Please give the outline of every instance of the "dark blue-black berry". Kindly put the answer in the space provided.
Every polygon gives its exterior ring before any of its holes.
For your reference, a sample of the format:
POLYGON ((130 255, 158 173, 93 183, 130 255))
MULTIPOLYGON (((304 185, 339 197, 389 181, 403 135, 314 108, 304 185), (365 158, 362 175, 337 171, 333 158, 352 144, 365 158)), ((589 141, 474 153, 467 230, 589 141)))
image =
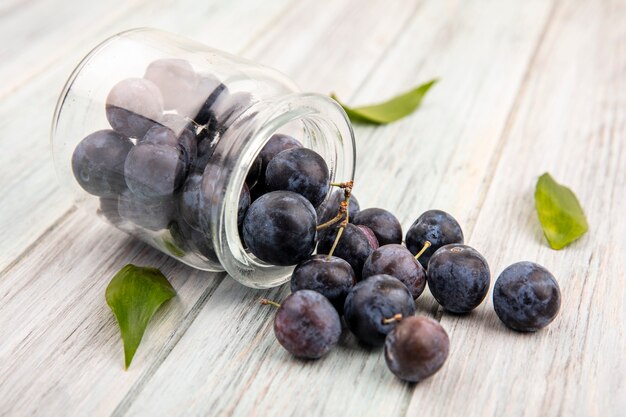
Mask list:
POLYGON ((339 315, 336 310, 326 297, 317 292, 309 290, 302 290, 293 293, 285 299, 277 311, 274 322, 274 332, 279 343, 288 351, 297 357, 309 359, 317 359, 330 351, 337 343, 341 334, 341 324, 339 315))
POLYGON ((387 336, 385 342, 385 360, 390 370, 400 379, 411 382, 418 382, 427 378, 437 372, 443 365, 449 353, 449 339, 447 334, 438 322, 428 317, 422 316, 418 317, 409 317, 402 320, 387 336))
POLYGON ((101 197, 115 197, 126 189, 126 184, 124 178, 124 164, 127 156, 134 144, 127 138, 111 130, 100 130, 85 137, 76 147, 72 156, 72 168, 74 176, 82 188, 89 193, 101 197))
POLYGON ((243 224, 243 240, 251 252, 260 259, 271 264, 283 266, 294 265, 310 256, 315 248, 316 226, 316 216, 314 208, 308 200, 299 194, 287 191, 275 191, 263 195, 251 204, 246 213, 243 224))
MULTIPOLYGON (((373 233, 369 228, 348 223, 343 232, 333 253, 333 255, 346 260, 352 267, 355 273, 357 280, 361 280, 363 265, 372 252, 378 248, 378 243, 373 233)), ((328 254, 332 248, 338 232, 339 227, 330 227, 320 232, 320 238, 317 250, 319 254, 328 254)))
POLYGON ((257 197, 266 192, 265 185, 265 172, 270 161, 281 152, 288 149, 299 148, 303 146, 298 140, 290 136, 282 134, 274 134, 265 145, 254 160, 250 169, 247 175, 246 182, 256 195, 257 197))
POLYGON ((490 272, 488 264, 484 257, 473 248, 460 244, 451 244, 439 248, 430 259, 427 271, 427 280, 430 291, 439 304, 449 311, 455 313, 460 314, 469 312, 478 306, 484 299, 489 289, 490 281, 490 272))
POLYGON ((173 59, 167 58, 153 61, 148 66, 143 77, 155 84, 159 89, 163 98, 164 109, 169 110, 176 110, 180 113, 184 114, 198 87, 199 78, 191 65, 188 61, 181 59, 173 59))
POLYGON ((174 201, 170 199, 146 199, 139 197, 128 190, 122 193, 118 199, 118 208, 120 216, 136 225, 149 230, 156 231, 167 228, 169 224, 176 214, 176 205, 174 201))
POLYGON ((146 142, 141 142, 129 152, 125 162, 124 172, 128 188, 139 197, 145 199, 170 197, 183 183, 187 170, 186 160, 181 150, 167 145, 163 145, 146 142))
POLYGON ((315 255, 299 263, 294 270, 291 279, 291 291, 294 292, 306 289, 318 292, 326 297, 335 307, 340 315, 343 311, 343 307, 347 294, 356 282, 355 274, 350 265, 343 259, 333 256, 329 257, 326 255, 315 255))
POLYGON ((361 342, 374 346, 382 346, 386 335, 395 327, 396 321, 388 321, 399 314, 404 318, 414 315, 415 311, 414 300, 406 286, 396 278, 388 275, 375 275, 357 283, 348 294, 344 306, 344 317, 349 328, 361 342))
POLYGON ((158 123, 163 114, 163 99, 160 90, 155 84, 148 80, 141 78, 130 78, 121 81, 114 86, 107 97, 105 106, 107 119, 114 130, 124 136, 141 139, 151 127, 158 123))
POLYGON ((510 328, 518 331, 529 332, 536 331, 546 326, 553 321, 559 312, 561 301, 561 295, 559 286, 553 275, 543 266, 530 262, 518 262, 506 268, 500 275, 496 281, 493 294, 493 302, 496 313, 502 322, 510 328))
POLYGON ((178 134, 172 128, 159 124, 151 127, 141 140, 140 143, 150 143, 158 145, 164 145, 172 147, 181 151, 185 162, 184 164, 186 168, 191 165, 197 156, 197 147, 195 133, 190 127, 182 128, 178 134))
POLYGON ((357 225, 364 225, 371 229, 375 235, 380 246, 391 244, 400 244, 402 241, 402 228, 400 223, 396 217, 389 211, 379 208, 369 208, 361 211, 352 217, 352 222, 357 225))
POLYGON ((423 267, 427 268, 430 257, 441 247, 448 244, 457 243, 464 244, 464 238, 461 228, 456 220, 449 214, 440 210, 430 210, 423 213, 412 225, 407 232, 406 237, 406 244, 408 249, 415 255, 423 248, 427 240, 432 245, 420 256, 419 260, 423 267))
POLYGON ((322 157, 312 150, 305 148, 293 148, 281 152, 277 155, 269 162, 265 175, 265 185, 269 191, 284 190, 299 193, 309 200, 314 207, 318 206, 325 198, 328 192, 330 184, 328 166, 322 157))
POLYGON ((426 274, 424 268, 404 246, 397 244, 389 244, 380 247, 371 253, 364 265, 362 274, 364 278, 375 275, 384 274, 393 276, 406 285, 414 299, 418 298, 424 290, 426 283, 426 274))

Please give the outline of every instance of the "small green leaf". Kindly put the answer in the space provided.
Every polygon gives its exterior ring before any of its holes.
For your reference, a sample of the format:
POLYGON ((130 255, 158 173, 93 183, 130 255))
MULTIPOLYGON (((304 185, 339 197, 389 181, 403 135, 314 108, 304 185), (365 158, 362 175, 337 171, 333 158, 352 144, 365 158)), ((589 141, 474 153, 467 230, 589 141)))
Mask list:
POLYGON ((157 268, 140 267, 130 264, 124 267, 113 277, 106 290, 106 301, 112 310, 119 325, 124 345, 125 361, 125 367, 128 368, 139 345, 149 321, 162 304, 176 295, 176 292, 164 275, 157 268))
POLYGON ((340 101, 335 94, 331 94, 331 98, 337 101, 344 109, 352 122, 358 123, 379 124, 387 124, 398 120, 409 115, 419 108, 423 98, 430 89, 438 80, 433 79, 409 91, 378 104, 359 107, 350 107, 340 101))
POLYGON ((557 183, 548 173, 544 173, 538 180, 535 192, 535 203, 541 225, 545 235, 550 245, 554 249, 561 249, 582 236, 588 231, 588 224, 582 208, 576 196, 569 188, 557 183))

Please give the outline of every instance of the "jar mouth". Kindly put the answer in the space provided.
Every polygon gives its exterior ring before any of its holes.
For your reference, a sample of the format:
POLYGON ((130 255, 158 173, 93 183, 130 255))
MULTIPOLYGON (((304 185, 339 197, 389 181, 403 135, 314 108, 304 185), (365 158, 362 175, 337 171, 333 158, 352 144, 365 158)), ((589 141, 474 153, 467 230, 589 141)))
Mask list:
POLYGON ((274 133, 287 133, 302 141, 304 146, 318 152, 326 161, 329 168, 331 182, 342 182, 353 180, 355 168, 354 164, 356 153, 353 130, 345 112, 335 101, 323 95, 311 93, 293 93, 276 98, 262 101, 250 107, 233 123, 220 140, 222 147, 220 154, 231 168, 222 179, 225 194, 217 208, 211 212, 213 228, 212 237, 220 263, 233 278, 247 286, 257 288, 271 288, 289 281, 294 266, 274 266, 261 261, 244 248, 238 227, 237 216, 240 193, 245 183, 247 174, 258 154, 274 133))

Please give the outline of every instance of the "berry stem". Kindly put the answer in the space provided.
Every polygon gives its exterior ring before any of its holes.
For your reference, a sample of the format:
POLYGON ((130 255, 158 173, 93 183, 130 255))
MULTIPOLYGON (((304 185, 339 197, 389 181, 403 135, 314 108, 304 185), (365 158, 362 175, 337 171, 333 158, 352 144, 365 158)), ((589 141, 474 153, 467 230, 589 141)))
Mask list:
POLYGON ((334 242, 332 247, 327 256, 327 260, 331 259, 334 252, 341 236, 345 227, 344 223, 348 223, 344 220, 337 233, 337 235, 334 242))
POLYGON ((317 226, 316 229, 318 231, 325 228, 330 226, 336 223, 342 219, 347 211, 347 209, 348 205, 347 205, 346 201, 342 201, 340 204, 339 210, 337 215, 332 219, 324 223, 317 226))
POLYGON ((336 223, 341 220, 344 216, 344 213, 339 212, 333 219, 332 219, 324 223, 317 226, 316 229, 318 231, 328 227, 336 223))
POLYGON ((263 299, 260 300, 260 304, 265 305, 270 305, 274 307, 279 308, 281 307, 281 304, 271 300, 263 298, 263 299))
POLYGON ((348 188, 352 189, 354 181, 348 181, 347 182, 341 183, 336 183, 332 182, 328 185, 346 189, 344 188, 348 188))
POLYGON ((340 227, 338 231, 335 239, 327 257, 328 260, 330 260, 336 248, 345 228, 346 228, 349 221, 349 203, 351 195, 352 185, 353 187, 353 181, 349 181, 345 183, 342 183, 344 190, 344 200, 340 206, 340 213, 345 210, 345 217, 341 223, 340 227))
POLYGON ((390 318, 386 318, 382 320, 382 324, 388 324, 401 321, 403 319, 403 315, 399 313, 390 318))
POLYGON ((431 246, 431 242, 430 241, 426 241, 423 246, 421 250, 415 255, 415 259, 418 260, 421 255, 431 246))

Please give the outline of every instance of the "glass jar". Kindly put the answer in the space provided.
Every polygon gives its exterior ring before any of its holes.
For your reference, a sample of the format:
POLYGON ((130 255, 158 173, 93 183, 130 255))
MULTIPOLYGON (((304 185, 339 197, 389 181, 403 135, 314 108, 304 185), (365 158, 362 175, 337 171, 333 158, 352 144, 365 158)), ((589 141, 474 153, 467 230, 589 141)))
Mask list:
POLYGON ((238 209, 240 197, 245 198, 246 178, 262 148, 274 134, 290 135, 322 156, 328 165, 331 182, 352 181, 354 173, 355 149, 352 128, 344 111, 336 102, 325 96, 300 92, 293 82, 277 71, 172 34, 153 29, 142 28, 123 32, 102 42, 83 59, 70 76, 58 100, 51 129, 51 144, 55 167, 61 183, 73 193, 77 205, 105 219, 111 224, 192 267, 209 271, 224 271, 246 286, 266 288, 287 282, 294 267, 268 265, 246 250, 239 233, 241 214, 238 209), (196 188, 207 202, 190 222, 184 207, 193 207, 196 188), (96 151, 98 163, 91 160, 87 168, 80 156, 96 151), (150 130, 155 143, 148 146, 142 138, 150 130), (160 146, 172 139, 173 132, 177 147, 160 146), (134 166, 127 161, 132 150, 134 166), (191 203, 181 203, 182 198, 190 198, 191 203))

